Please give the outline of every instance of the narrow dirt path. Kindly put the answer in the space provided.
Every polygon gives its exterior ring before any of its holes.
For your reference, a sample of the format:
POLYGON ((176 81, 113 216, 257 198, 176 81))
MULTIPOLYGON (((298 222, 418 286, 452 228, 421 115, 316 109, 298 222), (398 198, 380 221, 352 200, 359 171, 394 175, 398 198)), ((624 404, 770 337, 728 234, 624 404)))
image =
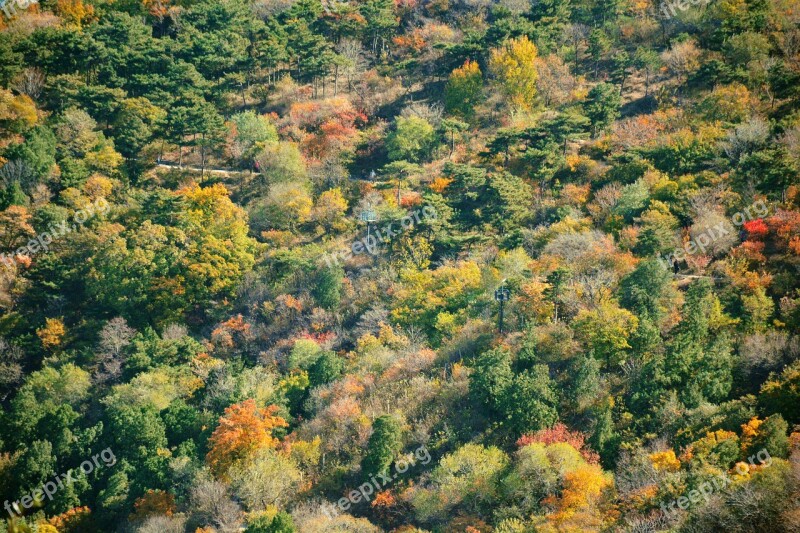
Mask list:
MULTIPOLYGON (((156 167, 195 171, 199 172, 214 173, 225 175, 230 175, 247 174, 248 172, 244 170, 239 170, 222 168, 206 167, 205 169, 198 167, 185 165, 181 166, 176 163, 164 162, 156 163, 156 167)), ((261 173, 253 171, 249 174, 257 175, 261 173)))

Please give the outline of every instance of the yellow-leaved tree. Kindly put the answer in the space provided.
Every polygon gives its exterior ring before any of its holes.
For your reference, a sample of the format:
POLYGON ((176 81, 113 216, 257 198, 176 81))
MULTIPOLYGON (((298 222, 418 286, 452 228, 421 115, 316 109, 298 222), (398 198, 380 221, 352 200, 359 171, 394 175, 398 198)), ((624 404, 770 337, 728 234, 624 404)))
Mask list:
POLYGON ((36 332, 44 348, 49 350, 54 349, 60 346, 66 333, 66 329, 62 320, 58 318, 47 318, 44 326, 36 330, 36 332))
POLYGON ((194 185, 179 190, 177 194, 186 204, 187 233, 189 245, 185 258, 187 294, 200 300, 226 297, 232 294, 243 274, 254 265, 257 243, 248 236, 247 216, 244 210, 231 201, 227 190, 221 183, 204 188, 194 185))
POLYGON ((560 497, 555 496, 546 498, 545 502, 555 508, 554 512, 547 516, 548 524, 540 530, 547 531, 552 527, 558 531, 575 531, 600 530, 608 518, 602 510, 602 494, 613 487, 613 482, 610 476, 604 473, 598 465, 585 465, 564 474, 562 482, 563 486, 560 497))
POLYGON ((536 92, 536 85, 538 77, 535 61, 538 55, 537 47, 525 36, 509 40, 502 46, 491 50, 489 65, 492 73, 498 82, 502 91, 507 97, 515 110, 526 110, 531 108, 536 92))

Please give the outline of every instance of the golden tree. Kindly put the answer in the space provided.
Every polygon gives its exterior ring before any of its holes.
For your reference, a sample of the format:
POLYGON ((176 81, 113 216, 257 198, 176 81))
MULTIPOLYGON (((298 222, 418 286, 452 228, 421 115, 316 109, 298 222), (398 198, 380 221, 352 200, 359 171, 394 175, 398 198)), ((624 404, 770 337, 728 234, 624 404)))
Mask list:
POLYGON ((220 419, 219 424, 209 439, 210 449, 206 457, 208 463, 212 471, 218 476, 224 476, 230 467, 236 463, 253 457, 258 450, 264 447, 276 447, 279 441, 271 433, 277 428, 288 427, 287 423, 281 416, 274 416, 278 408, 273 405, 266 408, 259 408, 253 399, 248 399, 243 402, 229 406, 220 419))
POLYGON ((537 47, 525 36, 507 41, 504 46, 492 50, 489 63, 490 69, 498 81, 502 90, 509 99, 513 107, 518 110, 526 110, 530 108, 536 95, 536 85, 538 78, 535 61, 538 55, 537 47))

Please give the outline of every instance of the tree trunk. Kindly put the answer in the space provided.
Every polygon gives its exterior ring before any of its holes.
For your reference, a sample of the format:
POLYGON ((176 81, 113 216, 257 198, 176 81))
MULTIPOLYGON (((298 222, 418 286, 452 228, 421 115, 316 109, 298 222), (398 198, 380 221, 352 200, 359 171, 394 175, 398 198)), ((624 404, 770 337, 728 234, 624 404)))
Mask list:
POLYGON ((339 65, 337 64, 335 68, 334 77, 334 96, 338 96, 338 87, 339 69, 339 65))
POLYGON ((205 158, 205 133, 202 133, 201 156, 201 184, 204 180, 205 158))

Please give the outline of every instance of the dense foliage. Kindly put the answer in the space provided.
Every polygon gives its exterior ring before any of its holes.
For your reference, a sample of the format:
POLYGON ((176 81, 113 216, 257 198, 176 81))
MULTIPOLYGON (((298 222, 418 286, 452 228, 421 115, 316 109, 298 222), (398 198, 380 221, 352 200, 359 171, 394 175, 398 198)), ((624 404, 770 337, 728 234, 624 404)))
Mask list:
POLYGON ((722 0, 660 4, 653 0, 43 0, 9 9, 0 25, 0 498, 6 504, 0 532, 475 532, 673 531, 788 532, 800 530, 800 17, 796 0, 722 0))

